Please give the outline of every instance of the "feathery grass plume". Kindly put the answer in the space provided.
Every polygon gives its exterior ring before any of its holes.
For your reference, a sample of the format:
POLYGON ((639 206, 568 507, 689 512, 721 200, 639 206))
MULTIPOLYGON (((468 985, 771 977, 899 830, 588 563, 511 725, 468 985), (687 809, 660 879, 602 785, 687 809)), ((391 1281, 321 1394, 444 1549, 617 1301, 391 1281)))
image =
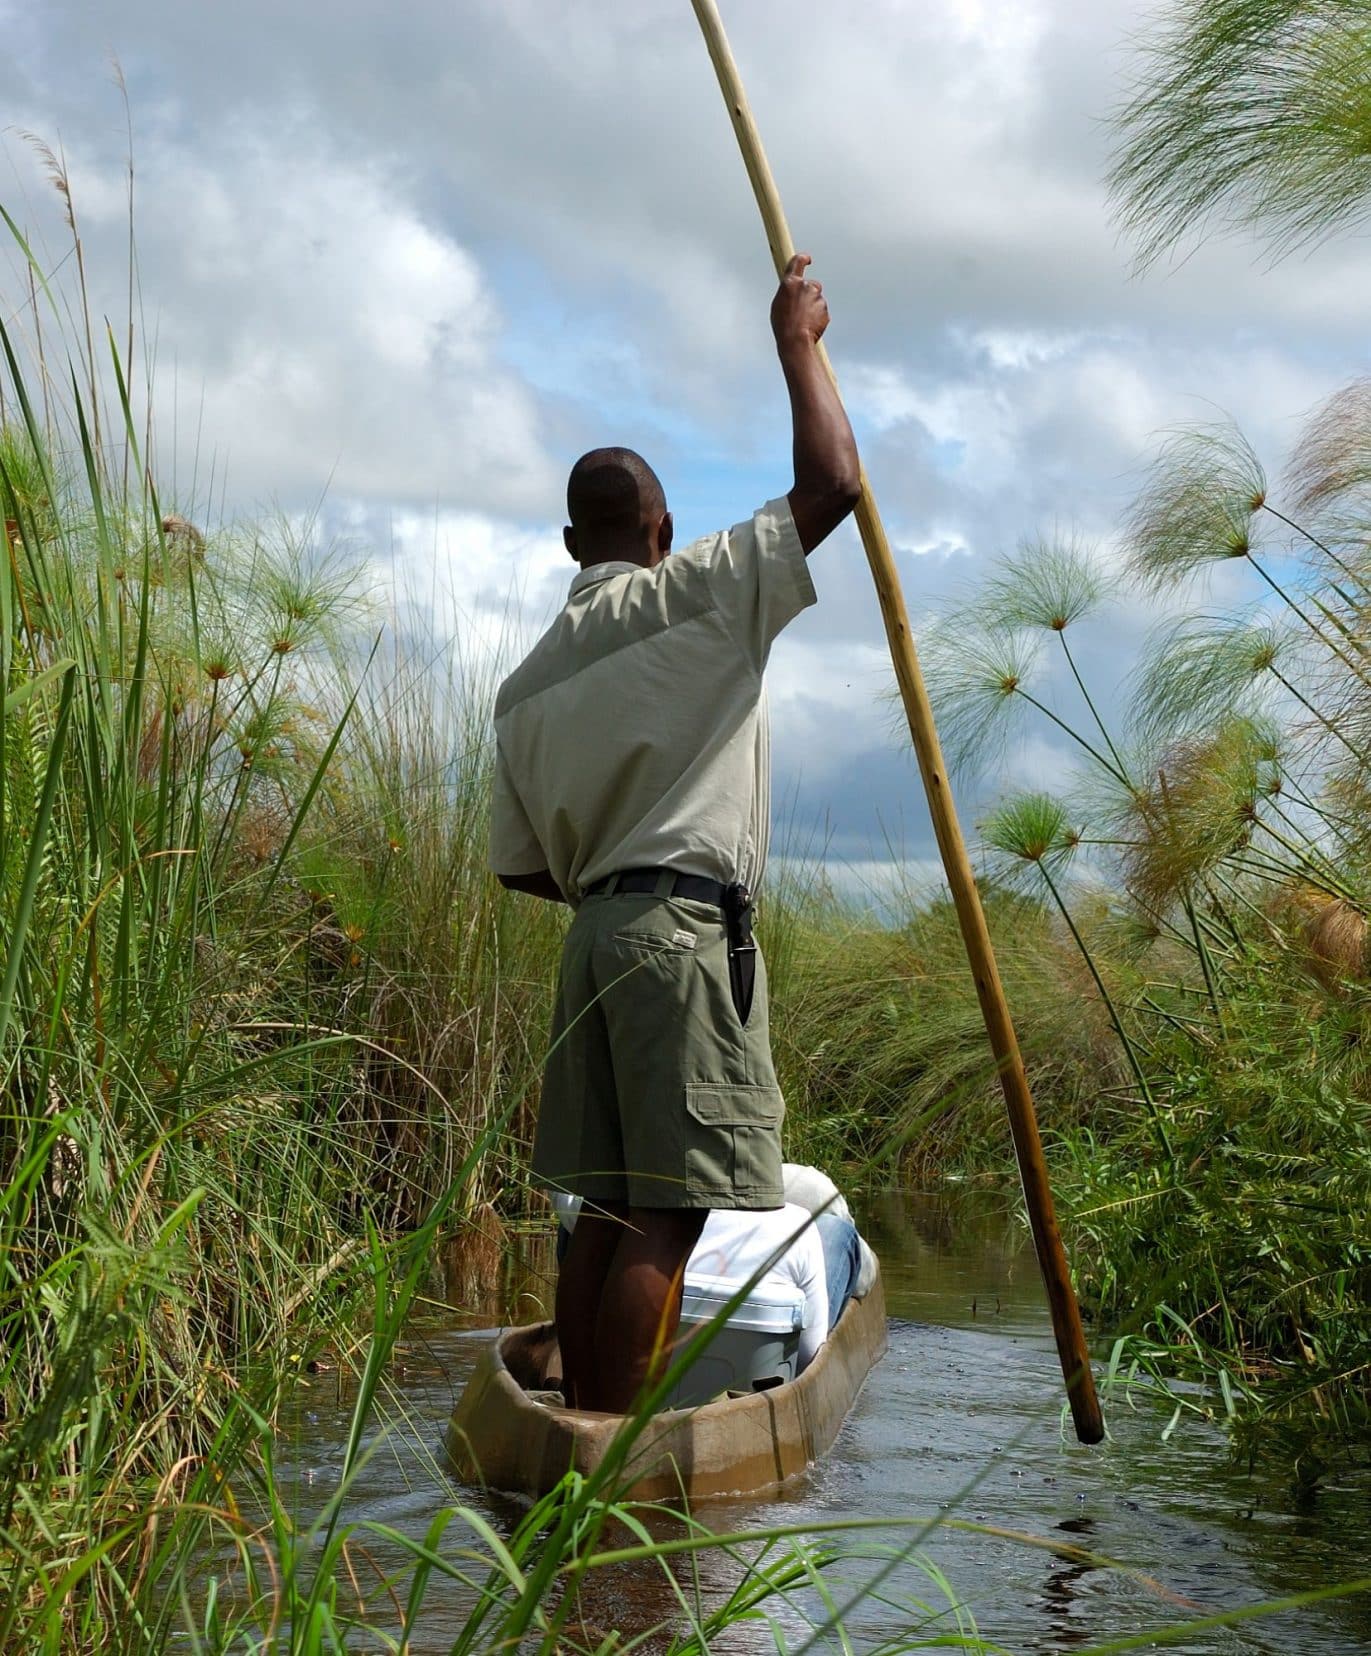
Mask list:
POLYGON ((1139 790, 1127 807, 1133 823, 1121 858, 1127 884, 1145 908, 1163 912, 1173 901, 1188 896, 1211 872, 1251 844, 1262 802, 1280 791, 1281 753, 1278 733, 1266 722, 1235 713, 1223 719, 1211 734, 1182 739, 1161 756, 1149 785, 1139 790))
POLYGON ((201 626, 195 646, 195 663, 203 677, 213 685, 219 685, 243 673, 244 667, 241 640, 221 626, 201 626))
POLYGON ((1001 804, 980 827, 984 842, 1002 854, 1005 875, 1013 879, 1022 878, 1024 871, 1050 874, 1072 857, 1081 843, 1081 833, 1069 825, 1066 809, 1060 802, 1043 793, 1024 793, 1001 804))
POLYGON ((1090 947, 1062 891, 1058 875, 1081 844, 1082 833, 1070 825, 1064 805, 1044 794, 1032 793, 1017 796, 1001 805, 982 827, 983 840, 1001 853, 1009 870, 1039 877, 1067 928, 1099 996, 1137 1084, 1139 1097, 1153 1124, 1159 1150, 1168 1162, 1175 1162, 1169 1132, 1158 1106, 1141 1056, 1090 947))
POLYGON ((1039 538, 1022 541, 1016 555, 1001 560, 979 598, 979 612, 998 626, 1042 630, 1056 638, 1076 686, 1102 742, 1101 749, 1051 709, 1037 703, 1038 709, 1088 753, 1095 763, 1124 783, 1128 781, 1123 759, 1078 666, 1066 633, 1072 626, 1092 614, 1104 600, 1110 583, 1082 544, 1073 539, 1039 538))
POLYGON ((1298 514, 1320 515, 1331 505, 1353 497, 1361 514, 1371 513, 1371 377, 1361 377, 1344 386, 1324 401, 1305 425, 1287 468, 1287 480, 1292 491, 1292 507, 1298 514))
POLYGON ((925 673, 945 755, 954 770, 967 771, 975 764, 989 764, 1002 753, 1026 704, 1022 690, 1040 661, 1041 644, 1025 630, 981 626, 967 611, 942 619, 923 639, 925 673))
POLYGON ((1334 589, 1343 592, 1343 602, 1364 610, 1371 585, 1371 378, 1359 378, 1337 391, 1320 406, 1306 424, 1287 466, 1286 481, 1292 496, 1290 511, 1296 519, 1309 559, 1334 589))
POLYGON ((1267 713, 1288 683, 1283 670, 1294 645, 1289 632, 1263 613, 1248 617, 1203 613, 1184 616, 1152 639, 1131 678, 1134 727, 1144 741, 1153 745, 1214 727, 1227 716, 1267 713))
POLYGON ((321 745, 301 718, 298 710, 286 696, 275 696, 253 708, 235 725, 233 735, 243 766, 252 768, 256 774, 281 779, 299 775, 313 763, 321 745))
POLYGON ((1253 519, 1265 501, 1267 485, 1261 463, 1239 430, 1231 422, 1184 429, 1172 434, 1160 451, 1126 521, 1130 570, 1145 588, 1156 592, 1178 584, 1213 562, 1251 555, 1254 538, 1253 519))
POLYGON ((290 523, 282 519, 271 537, 257 539, 251 566, 245 572, 250 608, 271 652, 282 657, 315 647, 327 649, 336 645, 365 614, 370 599, 362 584, 363 562, 351 549, 337 544, 322 549, 290 523))
POLYGON ((1138 239, 1140 268, 1211 228, 1260 230, 1271 237, 1274 257, 1360 221, 1371 202, 1371 32, 1363 0, 1178 0, 1156 34, 1142 42, 1143 65, 1130 98, 1113 116, 1119 146, 1108 178, 1117 216, 1126 231, 1138 239))
POLYGON ((1307 886, 1297 889, 1301 902, 1301 932, 1311 970, 1326 989, 1335 990, 1364 977, 1367 964, 1368 922, 1365 914, 1345 898, 1332 897, 1307 886))
POLYGON ((1022 540, 1016 554, 1002 559, 977 598, 997 624, 1006 628, 1039 628, 1059 633, 1093 613, 1108 595, 1110 583, 1106 573, 1093 561, 1086 547, 1073 538, 1059 539, 1040 536, 1022 540))

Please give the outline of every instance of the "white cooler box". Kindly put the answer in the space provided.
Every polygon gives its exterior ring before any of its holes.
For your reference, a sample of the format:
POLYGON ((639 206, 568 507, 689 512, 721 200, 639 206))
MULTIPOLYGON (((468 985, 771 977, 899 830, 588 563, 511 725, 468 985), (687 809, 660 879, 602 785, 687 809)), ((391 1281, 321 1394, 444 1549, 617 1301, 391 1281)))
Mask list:
MULTIPOLYGON (((716 1330, 706 1348, 668 1396, 667 1407, 689 1407, 704 1403, 728 1391, 750 1392, 796 1378, 800 1334, 805 1325, 805 1301, 800 1290, 767 1289, 759 1285, 733 1311, 723 1326, 716 1330)), ((677 1349, 714 1318, 734 1296, 737 1285, 723 1278, 689 1273, 684 1282, 682 1315, 677 1349)))

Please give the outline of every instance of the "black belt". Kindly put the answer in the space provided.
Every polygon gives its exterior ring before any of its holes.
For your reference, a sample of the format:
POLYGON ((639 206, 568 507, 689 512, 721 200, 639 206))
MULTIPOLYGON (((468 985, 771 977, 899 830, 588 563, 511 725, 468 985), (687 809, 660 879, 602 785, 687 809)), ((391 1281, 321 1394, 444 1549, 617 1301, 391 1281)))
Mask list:
POLYGON ((672 882, 666 894, 703 902, 722 908, 726 906, 727 893, 733 888, 715 880, 665 869, 635 869, 601 879, 585 889, 586 896, 602 894, 613 884, 616 892, 636 894, 655 893, 663 876, 669 876, 672 882))
POLYGON ((662 869, 636 869, 605 877, 586 888, 585 896, 603 894, 612 886, 615 893, 656 894, 665 875, 671 882, 662 894, 710 904, 722 909, 727 936, 731 996, 740 1020, 745 1025, 749 1017, 754 994, 757 950, 751 923, 753 904, 747 885, 739 883, 726 884, 703 877, 662 869))

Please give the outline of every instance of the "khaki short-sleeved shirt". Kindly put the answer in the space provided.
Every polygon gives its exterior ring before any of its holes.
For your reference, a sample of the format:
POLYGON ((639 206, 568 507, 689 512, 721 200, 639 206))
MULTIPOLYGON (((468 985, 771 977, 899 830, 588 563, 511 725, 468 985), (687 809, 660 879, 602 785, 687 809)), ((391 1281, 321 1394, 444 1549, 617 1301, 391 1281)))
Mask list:
POLYGON ((772 643, 784 626, 817 599, 788 503, 783 496, 730 530, 705 538, 649 569, 618 561, 595 565, 575 576, 564 610, 498 692, 495 714, 497 750, 489 856, 494 873, 517 876, 547 869, 573 904, 597 879, 632 868, 661 867, 758 888, 766 861, 770 812, 770 749, 762 676, 772 643))

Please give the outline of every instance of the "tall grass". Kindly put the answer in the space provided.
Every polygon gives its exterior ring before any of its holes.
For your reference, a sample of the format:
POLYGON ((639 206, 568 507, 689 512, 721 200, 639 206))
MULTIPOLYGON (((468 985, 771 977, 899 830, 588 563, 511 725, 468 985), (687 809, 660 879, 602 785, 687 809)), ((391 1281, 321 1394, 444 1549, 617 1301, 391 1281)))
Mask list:
MULTIPOLYGON (((788 936, 779 969, 773 973, 772 1038, 787 1104, 788 1154, 862 1178, 935 1181, 953 1171, 999 1176, 1011 1147, 951 899, 921 899, 895 924, 880 921, 815 894, 781 916, 769 905, 762 940, 770 951, 772 934, 782 924, 788 936)), ((1090 996, 1088 974, 1080 959, 1063 950, 1050 918, 1035 901, 993 882, 981 891, 996 934, 1001 970, 1021 1025, 1020 1038, 1044 1124, 1055 1131, 1093 1116, 1100 1091, 1119 1080, 1123 1068, 1103 1010, 1090 996)))
MULTIPOLYGON (((396 1336, 468 1227, 484 1241, 527 1206, 523 1156, 563 915, 507 896, 485 871, 490 678, 391 626, 346 563, 289 520, 267 532, 202 525, 196 499, 164 499, 125 354, 91 325, 80 257, 74 310, 29 265, 35 309, 27 339, 1 326, 0 508, 6 561, 0 580, 0 927, 6 939, 0 1010, 0 1650, 255 1650, 414 1649, 430 1583, 445 1577, 470 1595, 457 1649, 594 1647, 581 1618, 595 1576, 632 1564, 661 1571, 671 1613, 652 1635, 694 1652, 735 1623, 769 1617, 778 1600, 841 1639, 842 1612, 822 1581, 835 1550, 822 1536, 783 1532, 714 1537, 692 1523, 668 1546, 621 1497, 621 1471, 655 1399, 648 1398, 594 1478, 570 1479, 503 1536, 474 1508, 454 1500, 419 1541, 345 1510, 375 1432, 396 1336), (297 1375, 328 1347, 357 1395, 339 1482, 309 1521, 294 1512, 277 1478, 278 1422, 297 1375), (709 1548, 731 1560, 729 1587, 712 1596, 691 1585, 690 1559, 709 1548), (373 1542, 400 1559, 372 1594, 360 1585, 373 1542)), ((892 1648, 981 1646, 951 1594, 914 1611, 892 1648)), ((926 1522, 892 1528, 891 1561, 908 1557, 926 1522)))
POLYGON ((169 1591, 214 1524, 233 1523, 236 1481, 260 1467, 282 1396, 321 1341, 353 1349, 358 1315, 389 1300, 383 1267, 394 1251, 428 1283, 444 1238, 490 1221, 491 1201, 522 1180, 519 1150, 557 918, 524 916, 484 873, 485 708, 475 679, 434 689, 425 660, 376 646, 382 620, 354 572, 289 521, 268 531, 197 528, 197 502, 164 499, 123 354, 91 326, 82 279, 72 315, 34 265, 29 335, 2 326, 0 654, 0 928, 7 942, 0 1000, 0 1645, 106 1649, 160 1637, 179 1602, 169 1591))

